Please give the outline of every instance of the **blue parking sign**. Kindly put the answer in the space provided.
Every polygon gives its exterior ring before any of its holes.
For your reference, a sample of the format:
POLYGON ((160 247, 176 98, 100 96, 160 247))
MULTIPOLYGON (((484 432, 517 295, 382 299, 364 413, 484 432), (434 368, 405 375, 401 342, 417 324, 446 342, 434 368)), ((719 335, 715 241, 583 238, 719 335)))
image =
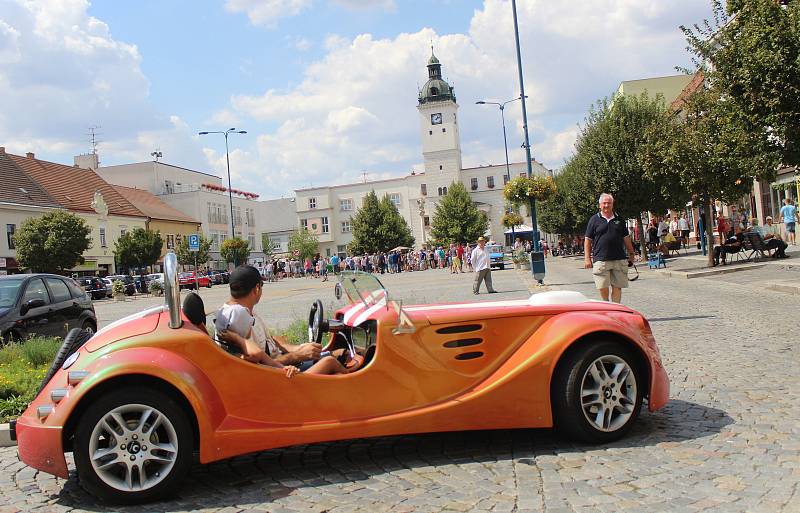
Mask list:
POLYGON ((200 238, 199 234, 192 234, 188 236, 188 242, 189 250, 192 251, 199 251, 200 243, 200 238))

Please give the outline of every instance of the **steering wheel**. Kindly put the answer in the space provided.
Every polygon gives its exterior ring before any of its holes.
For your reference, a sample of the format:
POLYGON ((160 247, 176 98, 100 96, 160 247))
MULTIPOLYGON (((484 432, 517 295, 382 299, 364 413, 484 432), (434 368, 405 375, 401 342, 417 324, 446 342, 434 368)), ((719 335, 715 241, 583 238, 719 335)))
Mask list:
POLYGON ((309 313, 308 328, 309 342, 321 344, 324 327, 324 315, 322 302, 318 299, 313 304, 309 313))

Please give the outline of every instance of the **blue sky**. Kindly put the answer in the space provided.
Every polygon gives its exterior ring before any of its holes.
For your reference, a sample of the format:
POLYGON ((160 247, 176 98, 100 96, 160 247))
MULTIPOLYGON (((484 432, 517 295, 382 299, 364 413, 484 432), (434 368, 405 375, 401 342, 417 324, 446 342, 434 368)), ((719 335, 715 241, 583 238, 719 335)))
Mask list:
MULTIPOLYGON (((417 87, 423 85, 432 40, 446 77, 455 87, 460 109, 462 146, 465 166, 503 162, 502 132, 497 110, 473 104, 478 99, 506 100, 519 94, 509 0, 225 0, 120 2, 115 0, 0 0, 0 144, 16 154, 34 150, 40 158, 66 163, 88 149, 87 126, 100 125, 100 158, 105 165, 148 160, 156 147, 164 153, 163 161, 221 175, 226 167, 222 137, 197 137, 196 132, 234 126, 250 133, 230 139, 234 186, 270 197, 290 196, 294 188, 359 180, 364 169, 372 179, 405 174, 422 162, 416 106, 417 87)), ((638 0, 594 0, 590 2, 558 2, 551 0, 519 0, 518 4, 533 155, 550 167, 558 167, 570 154, 588 105, 614 91, 620 81, 673 74, 675 67, 689 64, 678 25, 694 23, 709 15, 709 0, 677 0, 669 3, 638 0)), ((511 106, 506 110, 511 160, 523 160, 520 108, 511 106)))

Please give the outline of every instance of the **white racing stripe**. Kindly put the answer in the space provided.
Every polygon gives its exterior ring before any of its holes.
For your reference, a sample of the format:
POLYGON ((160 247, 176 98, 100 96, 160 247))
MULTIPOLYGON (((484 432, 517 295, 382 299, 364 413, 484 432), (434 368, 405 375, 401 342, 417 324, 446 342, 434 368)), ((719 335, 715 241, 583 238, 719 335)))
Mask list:
POLYGON ((374 313, 380 309, 386 306, 385 302, 379 302, 372 306, 368 309, 359 315, 353 323, 352 326, 357 326, 365 321, 374 313))
POLYGON ((529 300, 507 300, 505 301, 493 301, 469 303, 457 304, 448 304, 428 306, 408 307, 404 307, 403 310, 407 312, 429 311, 436 310, 464 309, 481 308, 517 307, 522 306, 530 306, 529 300))
POLYGON ((364 302, 354 303, 344 314, 343 319, 344 324, 350 324, 350 321, 354 315, 358 314, 361 310, 365 308, 364 302))

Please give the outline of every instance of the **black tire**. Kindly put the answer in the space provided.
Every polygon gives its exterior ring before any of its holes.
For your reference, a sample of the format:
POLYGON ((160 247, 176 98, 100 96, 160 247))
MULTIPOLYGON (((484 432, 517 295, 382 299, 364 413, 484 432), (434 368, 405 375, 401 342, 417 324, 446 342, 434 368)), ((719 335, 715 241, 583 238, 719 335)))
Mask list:
POLYGON ((592 443, 607 443, 621 438, 633 426, 640 412, 644 390, 648 385, 645 379, 645 374, 639 367, 638 361, 631 350, 616 342, 601 341, 597 342, 587 342, 567 353, 559 365, 553 381, 551 396, 555 427, 561 433, 571 438, 592 443), (627 380, 616 389, 604 388, 598 385, 598 390, 604 390, 598 396, 598 404, 604 401, 616 401, 619 395, 620 400, 625 396, 636 395, 633 401, 625 400, 632 404, 632 410, 628 412, 621 412, 615 407, 610 408, 610 419, 616 412, 618 421, 624 422, 616 426, 610 425, 605 431, 587 418, 599 410, 585 412, 582 402, 582 390, 585 378, 595 381, 590 375, 589 366, 601 359, 620 360, 630 368, 635 392, 631 387, 631 381, 627 380))
POLYGON ((82 324, 81 329, 86 332, 90 334, 90 337, 94 335, 96 333, 97 329, 96 323, 90 320, 85 320, 82 324))
POLYGON ((502 264, 499 266, 499 270, 504 270, 505 266, 506 265, 502 264))
MULTIPOLYGON (((42 391, 52 378, 55 373, 60 369, 66 359, 88 341, 93 336, 94 332, 89 332, 83 329, 75 328, 69 331, 57 353, 40 386, 37 395, 42 391)), ((84 325, 90 322, 85 320, 84 325)))
MULTIPOLYGON (((77 425, 73 453, 80 483, 90 493, 107 502, 117 504, 137 504, 159 500, 177 492, 180 484, 189 471, 192 459, 194 441, 193 431, 186 414, 176 401, 167 395, 157 390, 144 387, 118 389, 112 390, 96 399, 82 416, 77 425), (90 444, 93 430, 104 417, 118 408, 139 405, 155 409, 174 427, 175 439, 171 441, 177 448, 172 467, 150 475, 156 475, 160 481, 151 487, 132 491, 121 490, 108 484, 97 474, 90 460, 90 444)), ((145 444, 166 441, 161 427, 153 429, 149 439, 141 438, 138 454, 144 455, 156 448, 145 449, 145 444)), ((120 438, 128 433, 124 431, 120 438)))

